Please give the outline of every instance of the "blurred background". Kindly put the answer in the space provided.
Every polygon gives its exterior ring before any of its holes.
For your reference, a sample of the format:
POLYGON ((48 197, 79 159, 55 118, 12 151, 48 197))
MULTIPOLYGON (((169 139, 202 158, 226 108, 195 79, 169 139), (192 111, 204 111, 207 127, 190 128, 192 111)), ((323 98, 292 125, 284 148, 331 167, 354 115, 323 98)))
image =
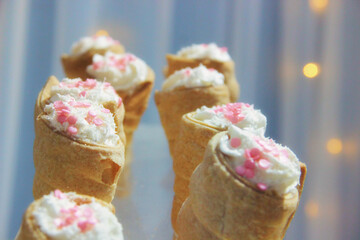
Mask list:
MULTIPOLYGON (((360 239, 360 163, 359 159, 360 123, 360 0, 235 0, 231 1, 207 0, 155 0, 151 1, 131 0, 116 1, 104 0, 53 1, 39 0, 0 0, 0 239, 13 239, 21 223, 22 214, 32 201, 32 181, 34 173, 32 157, 32 147, 34 138, 33 119, 33 107, 37 94, 49 76, 54 75, 60 78, 64 76, 59 58, 62 53, 69 53, 72 43, 83 36, 92 35, 101 29, 107 30, 112 37, 119 40, 128 50, 146 61, 154 70, 157 75, 155 89, 159 89, 163 80, 162 69, 165 65, 165 53, 177 53, 181 47, 196 43, 216 42, 219 46, 227 46, 236 66, 237 77, 241 87, 240 101, 252 103, 268 117, 267 135, 290 147, 308 167, 308 175, 299 208, 285 238, 289 240, 348 239, 360 239)), ((117 215, 123 223, 127 239, 171 239, 170 217, 172 194, 172 184, 171 159, 168 153, 167 145, 152 96, 151 101, 135 136, 133 176, 134 182, 131 196, 126 199, 127 207, 117 215)))

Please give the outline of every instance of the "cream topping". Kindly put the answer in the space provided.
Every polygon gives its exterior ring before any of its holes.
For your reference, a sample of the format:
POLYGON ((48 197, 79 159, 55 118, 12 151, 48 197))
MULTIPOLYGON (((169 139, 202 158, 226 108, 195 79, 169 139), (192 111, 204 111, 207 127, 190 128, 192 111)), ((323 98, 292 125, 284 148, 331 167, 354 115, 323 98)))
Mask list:
POLYGON ((175 72, 170 76, 166 79, 162 86, 162 91, 170 91, 178 87, 192 88, 199 87, 215 86, 224 85, 224 75, 220 73, 214 69, 208 69, 202 64, 195 68, 190 68, 188 67, 175 72))
POLYGON ((231 59, 230 55, 229 55, 226 47, 218 47, 215 43, 212 43, 208 44, 194 44, 190 46, 185 47, 178 51, 177 55, 183 57, 191 59, 206 59, 206 58, 210 59, 224 62, 226 61, 230 61, 231 59))
POLYGON ((203 106, 195 111, 195 113, 191 116, 195 119, 203 122, 211 126, 222 129, 227 129, 231 125, 235 125, 240 128, 247 130, 252 131, 260 135, 264 135, 266 128, 267 121, 266 117, 262 114, 260 110, 256 110, 253 106, 246 103, 227 103, 229 104, 219 106, 215 106, 210 108, 203 106))
POLYGON ((47 123, 57 131, 64 133, 76 140, 81 140, 88 143, 105 145, 110 146, 116 146, 119 141, 119 137, 116 131, 116 127, 112 113, 101 105, 90 101, 86 99, 78 100, 68 95, 55 94, 55 95, 51 97, 48 104, 44 108, 45 114, 41 116, 47 123))
POLYGON ((104 104, 110 102, 120 105, 122 101, 120 97, 119 97, 114 89, 109 82, 103 82, 97 81, 93 79, 87 79, 86 81, 82 81, 80 78, 72 79, 66 78, 61 81, 59 85, 52 87, 51 91, 51 95, 59 94, 60 95, 69 95, 77 100, 83 100, 85 99, 93 102, 99 104, 104 104))
POLYGON ((105 80, 111 83, 116 90, 127 90, 133 88, 138 84, 146 80, 148 72, 148 68, 145 62, 132 54, 128 53, 122 54, 116 54, 109 51, 104 56, 97 54, 94 55, 92 64, 88 66, 86 70, 92 76, 99 80, 105 80))
POLYGON ((121 44, 117 41, 108 36, 101 35, 101 36, 84 37, 82 38, 77 42, 72 45, 71 54, 72 55, 80 55, 90 50, 91 49, 104 49, 109 47, 113 45, 117 45, 121 44))
POLYGON ((247 179, 258 187, 258 189, 263 191, 268 190, 273 190, 280 196, 281 196, 294 190, 299 183, 300 173, 300 164, 295 154, 288 148, 274 142, 272 139, 257 135, 249 131, 243 130, 233 125, 228 128, 228 135, 223 136, 220 140, 219 145, 220 151, 225 155, 228 162, 238 175, 247 179))
POLYGON ((113 240, 123 240, 122 226, 118 221, 114 214, 110 210, 93 199, 91 203, 78 205, 74 201, 75 198, 82 198, 75 193, 63 193, 56 189, 55 191, 43 197, 32 213, 42 232, 53 239, 58 240, 83 240, 87 239, 100 240, 106 239, 113 240))

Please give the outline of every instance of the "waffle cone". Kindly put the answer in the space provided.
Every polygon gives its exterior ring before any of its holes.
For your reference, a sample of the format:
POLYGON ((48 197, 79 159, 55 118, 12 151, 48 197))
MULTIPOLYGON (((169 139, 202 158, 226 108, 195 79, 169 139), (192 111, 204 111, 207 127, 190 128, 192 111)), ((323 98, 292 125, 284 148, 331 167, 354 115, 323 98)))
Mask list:
POLYGON ((212 106, 230 103, 228 88, 224 85, 216 86, 192 88, 178 88, 168 92, 162 91, 155 91, 155 102, 157 106, 161 122, 167 138, 170 150, 170 154, 174 157, 175 140, 178 139, 181 120, 183 115, 193 111, 202 106, 212 107, 212 106))
MULTIPOLYGON (((34 198, 37 199, 53 190, 58 189, 65 192, 71 191, 95 197, 110 203, 114 196, 117 182, 124 163, 124 133, 120 133, 122 129, 121 124, 117 126, 117 131, 120 136, 120 140, 117 146, 112 147, 87 143, 69 138, 68 136, 59 132, 55 132, 42 118, 43 113, 43 109, 50 95, 49 91, 53 85, 58 84, 57 78, 51 76, 43 89, 39 94, 35 108, 35 114, 38 114, 35 120, 35 134, 34 149, 33 153, 35 169, 35 175, 33 189, 34 198)), ((116 123, 121 123, 124 116, 124 108, 122 104, 114 113, 116 123)))
POLYGON ((301 172, 300 183, 296 190, 281 197, 270 191, 261 192, 252 184, 245 179, 237 175, 226 163, 222 155, 217 149, 217 145, 221 137, 227 133, 223 132, 214 136, 209 143, 205 153, 204 160, 197 168, 192 175, 190 182, 190 195, 188 199, 188 204, 193 214, 193 217, 188 217, 190 209, 186 210, 184 205, 180 211, 177 222, 179 227, 178 231, 179 239, 240 239, 279 240, 284 238, 287 229, 296 211, 302 191, 306 173, 306 166, 301 163, 301 172), (193 231, 201 237, 204 233, 215 237, 199 238, 186 238, 188 231, 193 231))
MULTIPOLYGON (((40 228, 33 215, 34 210, 35 210, 40 203, 41 199, 34 201, 27 209, 23 217, 21 226, 15 240, 51 240, 51 238, 42 232, 40 228)), ((97 202, 104 206, 108 208, 109 208, 113 213, 115 209, 112 205, 100 200, 92 198, 88 196, 78 194, 78 198, 74 199, 78 206, 79 205, 91 203, 93 201, 97 202)))
POLYGON ((168 64, 168 65, 163 71, 166 78, 172 74, 176 71, 188 67, 194 68, 201 64, 202 64, 208 68, 213 68, 220 72, 224 75, 225 79, 225 84, 229 87, 230 97, 231 102, 235 102, 239 97, 240 91, 240 87, 236 79, 234 61, 228 61, 224 62, 215 60, 207 59, 190 59, 169 54, 165 56, 168 64))
POLYGON ((87 66, 92 64, 92 59, 95 54, 98 54, 103 55, 108 51, 110 51, 119 54, 124 53, 125 51, 124 47, 121 45, 113 45, 108 48, 104 49, 95 49, 93 48, 84 53, 80 55, 76 55, 74 56, 65 54, 61 56, 61 61, 66 77, 71 78, 79 78, 86 79, 89 77, 86 71, 87 66))
POLYGON ((142 116, 148 105, 149 100, 154 83, 155 75, 152 69, 148 67, 148 74, 146 80, 141 83, 131 92, 118 90, 117 92, 122 99, 125 107, 124 127, 127 143, 126 148, 132 144, 133 133, 137 128, 140 122, 142 116))
POLYGON ((193 118, 194 112, 186 114, 182 117, 179 136, 174 149, 173 162, 173 168, 175 173, 174 190, 175 196, 174 196, 172 212, 172 224, 175 231, 177 230, 176 224, 177 214, 180 209, 182 204, 189 195, 189 187, 190 178, 194 170, 201 162, 203 160, 206 147, 210 139, 221 130, 210 126, 193 118))

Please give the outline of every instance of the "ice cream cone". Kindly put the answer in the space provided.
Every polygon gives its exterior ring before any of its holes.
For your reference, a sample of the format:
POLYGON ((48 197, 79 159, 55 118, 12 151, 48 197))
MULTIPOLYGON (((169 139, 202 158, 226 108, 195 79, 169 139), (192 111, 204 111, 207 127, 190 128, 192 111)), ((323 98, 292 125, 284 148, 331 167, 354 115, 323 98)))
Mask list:
POLYGON ((113 199, 117 182, 124 163, 124 138, 121 125, 124 114, 124 108, 122 104, 120 108, 110 107, 110 111, 117 109, 113 113, 117 127, 116 131, 120 138, 120 140, 116 146, 110 146, 97 144, 93 144, 79 140, 75 140, 63 133, 54 131, 42 117, 45 114, 43 110, 50 96, 51 87, 59 83, 55 77, 50 77, 47 83, 39 94, 35 108, 35 136, 33 157, 34 155, 35 174, 33 190, 34 198, 37 199, 53 190, 58 189, 65 191, 74 191, 78 193, 96 197, 102 200, 109 202, 113 199))
MULTIPOLYGON (((36 208, 38 208, 42 199, 38 199, 32 203, 27 209, 23 217, 21 226, 15 239, 16 240, 48 240, 53 238, 48 236, 44 233, 34 217, 33 214, 36 208)), ((116 209, 112 205, 100 200, 92 198, 88 196, 78 194, 74 200, 78 206, 85 204, 89 204, 94 201, 109 209, 110 211, 114 213, 116 209)))
POLYGON ((124 47, 122 45, 118 44, 119 45, 113 45, 107 48, 101 49, 95 49, 93 48, 80 55, 73 55, 63 54, 61 57, 61 61, 65 75, 69 78, 80 78, 84 79, 88 78, 88 75, 86 71, 87 66, 92 64, 92 60, 94 55, 97 54, 104 55, 107 51, 111 51, 115 53, 124 53, 125 51, 124 47))
POLYGON ((163 71, 166 78, 176 71, 188 67, 194 68, 202 64, 208 68, 212 68, 215 69, 224 75, 225 79, 225 83, 228 87, 230 94, 230 98, 231 102, 235 102, 239 97, 240 91, 240 87, 236 79, 234 65, 234 61, 228 61, 224 62, 215 60, 207 59, 191 59, 182 57, 175 55, 167 54, 166 59, 168 64, 163 71))
POLYGON ((215 106, 209 109, 203 107, 187 114, 183 115, 181 123, 179 136, 175 147, 173 159, 173 167, 175 175, 174 190, 175 195, 174 197, 172 215, 172 224, 175 231, 176 231, 176 222, 178 211, 189 194, 189 188, 188 188, 191 176, 196 167, 202 162, 206 148, 210 139, 219 132, 227 130, 229 124, 237 124, 244 128, 255 131, 259 131, 255 127, 261 128, 258 134, 262 134, 265 129, 266 123, 266 119, 259 110, 254 109, 251 105, 244 103, 230 103, 222 106, 215 106), (238 116, 243 114, 243 118, 237 123, 228 121, 228 119, 238 116), (201 115, 206 113, 207 119, 199 119, 198 115, 201 115), (227 119, 224 115, 224 112, 227 112, 227 119), (212 121, 213 116, 216 120, 212 121), (218 123, 218 125, 214 125, 214 123, 218 123))
POLYGON ((272 191, 261 191, 245 178, 241 177, 235 173, 225 160, 225 156, 218 150, 218 144, 220 139, 228 133, 222 132, 213 137, 210 141, 205 153, 204 160, 197 168, 192 175, 190 183, 190 196, 180 211, 177 221, 179 239, 244 239, 279 240, 284 238, 287 229, 294 215, 297 208, 303 187, 306 171, 306 166, 300 163, 301 173, 298 186, 294 190, 282 196, 277 195, 272 191))
POLYGON ((192 88, 187 88, 181 87, 169 92, 163 91, 155 91, 155 100, 159 113, 161 122, 165 132, 169 145, 171 155, 174 157, 175 140, 178 139, 181 119, 184 114, 191 112, 202 106, 207 106, 209 107, 224 104, 229 102, 229 93, 227 88, 224 84, 219 86, 215 86, 192 88))

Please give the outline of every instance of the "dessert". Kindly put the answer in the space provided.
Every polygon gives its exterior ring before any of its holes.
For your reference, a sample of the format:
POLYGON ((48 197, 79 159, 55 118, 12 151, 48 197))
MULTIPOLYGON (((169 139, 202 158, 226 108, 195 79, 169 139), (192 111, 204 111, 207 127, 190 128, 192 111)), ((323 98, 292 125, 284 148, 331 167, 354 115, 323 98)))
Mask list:
POLYGON ((173 156, 175 144, 175 141, 179 135, 180 124, 183 114, 193 111, 202 106, 207 106, 209 107, 228 103, 230 101, 228 88, 224 84, 224 76, 214 69, 209 69, 202 65, 195 68, 185 68, 176 72, 167 78, 162 87, 162 91, 155 91, 155 102, 159 111, 160 119, 168 141, 171 155, 173 156))
POLYGON ((224 75, 225 84, 229 87, 230 98, 231 102, 235 102, 239 96, 239 85, 236 79, 235 74, 234 63, 229 55, 226 47, 218 47, 214 42, 209 44, 194 44, 190 46, 182 48, 178 53, 174 55, 170 54, 166 55, 167 65, 164 70, 165 77, 172 75, 176 71, 188 67, 194 68, 199 65, 202 64, 208 68, 212 68, 215 69, 224 75))
POLYGON ((155 76, 153 70, 141 59, 130 53, 118 54, 108 51, 104 56, 97 54, 94 55, 91 65, 86 66, 87 77, 95 78, 99 80, 104 80, 111 84, 123 101, 125 109, 125 115, 123 124, 127 142, 125 152, 126 159, 123 173, 121 174, 118 185, 117 196, 126 196, 130 191, 130 182, 128 181, 131 174, 130 168, 132 159, 132 140, 134 131, 136 130, 140 122, 141 118, 147 107, 150 96, 154 83, 155 76))
POLYGON ((21 227, 15 240, 34 240, 43 239, 64 240, 68 239, 75 240, 83 240, 87 239, 100 240, 104 239, 115 240, 123 240, 122 226, 118 221, 114 214, 114 209, 112 205, 92 197, 77 194, 73 192, 64 193, 59 190, 56 190, 35 201, 29 206, 24 215, 21 227))
POLYGON ((117 182, 124 163, 124 150, 125 138, 122 123, 124 116, 124 107, 120 98, 109 84, 100 82, 90 79, 83 81, 79 79, 64 79, 61 83, 52 75, 39 94, 35 107, 35 125, 34 158, 35 172, 33 190, 35 200, 56 189, 64 191, 74 191, 78 193, 93 196, 108 202, 113 199, 117 182))
POLYGON ((228 131, 219 133, 211 139, 205 153, 204 160, 195 170, 190 181, 190 195, 180 210, 177 221, 178 231, 178 239, 279 239, 283 239, 298 206, 306 174, 306 166, 298 160, 294 153, 288 148, 277 144, 272 140, 234 126, 230 126, 228 131))
POLYGON ((254 109, 254 107, 246 103, 229 103, 225 105, 210 107, 203 106, 190 113, 184 114, 181 120, 179 137, 176 143, 173 159, 173 167, 175 175, 174 190, 174 196, 172 212, 172 224, 175 231, 177 230, 176 225, 177 214, 186 198, 190 195, 188 188, 191 176, 196 167, 200 164, 204 157, 206 147, 210 139, 216 134, 222 131, 226 131, 232 124, 242 129, 253 132, 263 137, 266 127, 266 117, 258 110, 254 109))
POLYGON ((125 111, 124 126, 127 142, 127 146, 131 145, 133 133, 137 128, 143 114, 147 107, 150 95, 154 82, 154 73, 150 67, 146 65, 144 61, 130 53, 118 54, 108 51, 104 56, 97 54, 95 54, 90 65, 87 66, 86 71, 88 77, 95 78, 99 80, 104 80, 110 83, 123 100, 125 111))
POLYGON ((61 59, 62 65, 66 76, 70 78, 75 78, 79 77, 83 79, 87 79, 86 67, 92 63, 92 59, 95 54, 99 54, 103 55, 109 50, 115 53, 122 53, 125 51, 123 46, 117 41, 113 39, 105 33, 106 34, 98 34, 91 37, 83 37, 78 41, 74 43, 69 54, 62 54, 61 59))

